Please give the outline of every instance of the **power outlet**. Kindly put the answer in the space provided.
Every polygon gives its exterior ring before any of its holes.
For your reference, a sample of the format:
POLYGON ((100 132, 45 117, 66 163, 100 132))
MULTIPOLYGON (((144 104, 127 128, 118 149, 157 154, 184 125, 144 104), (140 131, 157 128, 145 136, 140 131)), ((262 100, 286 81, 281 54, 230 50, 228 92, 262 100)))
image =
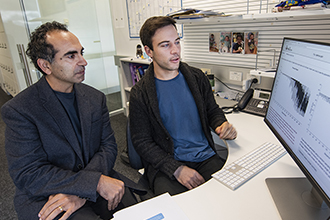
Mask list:
POLYGON ((261 82, 261 76, 257 75, 254 75, 248 74, 248 78, 252 80, 254 78, 255 78, 259 81, 255 84, 260 84, 261 82))
POLYGON ((261 77, 259 76, 253 76, 252 79, 255 78, 257 78, 258 82, 255 84, 260 84, 261 82, 261 77))
POLYGON ((230 71, 229 78, 230 80, 237 81, 242 81, 242 77, 243 73, 241 72, 230 71))

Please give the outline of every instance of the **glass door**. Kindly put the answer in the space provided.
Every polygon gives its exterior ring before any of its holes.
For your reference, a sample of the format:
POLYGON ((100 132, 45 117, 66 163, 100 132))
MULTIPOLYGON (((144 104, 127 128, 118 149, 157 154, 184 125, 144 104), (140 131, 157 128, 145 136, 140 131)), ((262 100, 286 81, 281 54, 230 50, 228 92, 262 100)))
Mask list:
POLYGON ((108 106, 110 112, 117 111, 122 108, 121 101, 119 81, 117 68, 114 63, 115 47, 111 18, 109 0, 20 0, 23 11, 24 9, 28 32, 30 33, 43 23, 51 21, 57 21, 66 24, 69 30, 77 36, 85 49, 84 56, 88 63, 86 70, 86 74, 84 83, 90 85, 106 94, 108 106))

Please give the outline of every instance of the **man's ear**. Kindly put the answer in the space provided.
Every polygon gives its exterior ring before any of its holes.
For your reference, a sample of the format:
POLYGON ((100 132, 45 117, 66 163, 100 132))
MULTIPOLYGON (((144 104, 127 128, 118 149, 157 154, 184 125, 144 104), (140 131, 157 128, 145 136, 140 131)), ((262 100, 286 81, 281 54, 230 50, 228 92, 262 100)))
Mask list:
POLYGON ((44 72, 48 75, 52 74, 51 73, 51 70, 50 63, 47 61, 43 59, 39 58, 37 61, 38 66, 44 71, 42 72, 44 72))
POLYGON ((145 51, 147 55, 151 58, 153 58, 153 52, 149 47, 145 45, 144 48, 145 51))

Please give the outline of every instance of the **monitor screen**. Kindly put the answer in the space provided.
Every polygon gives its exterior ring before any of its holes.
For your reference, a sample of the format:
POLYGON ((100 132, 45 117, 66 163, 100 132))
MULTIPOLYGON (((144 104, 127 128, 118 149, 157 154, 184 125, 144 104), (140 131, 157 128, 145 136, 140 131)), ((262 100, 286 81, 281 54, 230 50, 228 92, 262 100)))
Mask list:
MULTIPOLYGON (((330 44, 301 40, 288 38, 284 38, 273 86, 268 109, 265 119, 266 123, 288 152, 306 176, 309 184, 313 186, 315 190, 328 206, 330 205, 330 114, 330 44)), ((294 183, 295 186, 302 184, 300 181, 294 183)))

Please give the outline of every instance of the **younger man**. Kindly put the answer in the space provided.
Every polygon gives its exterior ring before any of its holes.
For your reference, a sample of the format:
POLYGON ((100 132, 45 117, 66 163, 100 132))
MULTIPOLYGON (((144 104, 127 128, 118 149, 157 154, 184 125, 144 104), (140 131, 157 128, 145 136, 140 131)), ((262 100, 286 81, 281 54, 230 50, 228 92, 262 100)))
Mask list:
POLYGON ((228 123, 223 112, 215 102, 210 84, 203 72, 180 61, 180 39, 177 33, 174 19, 167 17, 151 17, 145 22, 140 31, 140 38, 147 54, 153 61, 144 76, 132 89, 130 95, 129 114, 132 142, 138 153, 142 158, 145 166, 145 173, 150 185, 156 195, 168 192, 172 195, 197 187, 211 178, 211 174, 221 169, 225 161, 216 154, 210 128, 214 129, 221 139, 235 139, 237 135, 236 131, 232 125, 228 123))

